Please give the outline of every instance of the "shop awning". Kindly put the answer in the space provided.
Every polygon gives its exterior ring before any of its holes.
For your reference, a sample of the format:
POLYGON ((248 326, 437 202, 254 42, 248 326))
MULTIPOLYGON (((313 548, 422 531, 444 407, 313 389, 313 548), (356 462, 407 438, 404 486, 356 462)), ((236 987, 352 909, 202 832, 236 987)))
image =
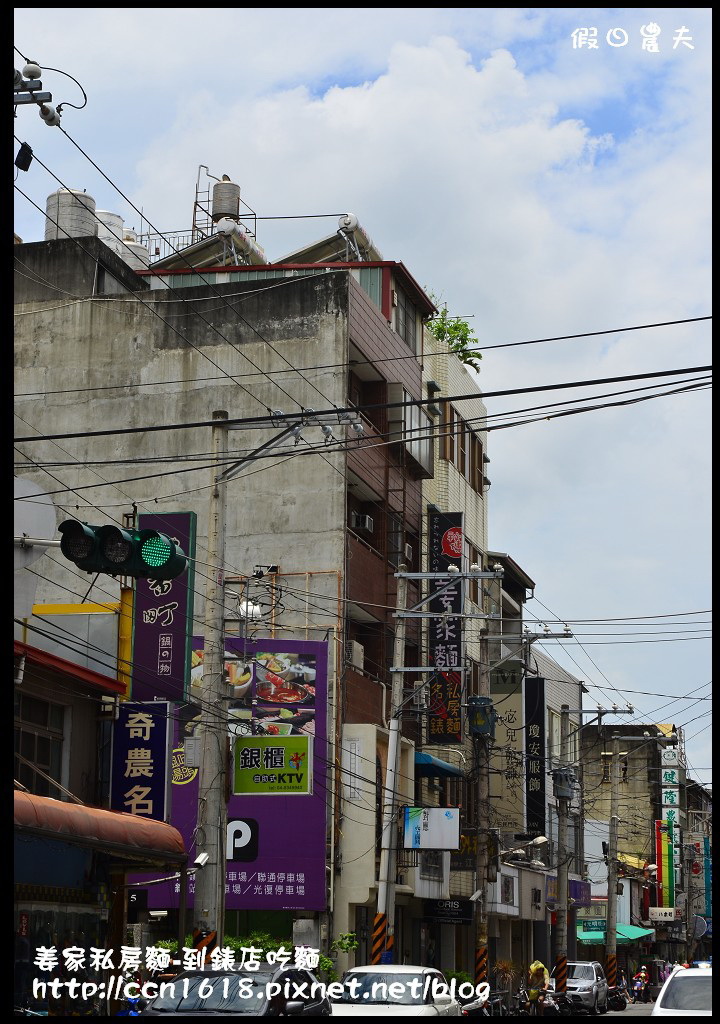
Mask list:
POLYGON ((440 777, 444 778, 453 777, 462 778, 463 774, 462 770, 449 763, 424 752, 415 751, 415 768, 416 776, 423 777, 440 777))
MULTIPOLYGON (((618 944, 635 942, 655 938, 655 930, 619 923, 616 927, 616 940, 618 944)), ((589 930, 585 931, 582 926, 577 926, 577 938, 580 942, 605 944, 605 929, 589 930)))
POLYGON ((151 865, 182 865, 187 859, 182 836, 176 828, 164 822, 122 812, 111 811, 39 796, 16 789, 14 793, 14 829, 20 833, 97 849, 119 858, 151 865))

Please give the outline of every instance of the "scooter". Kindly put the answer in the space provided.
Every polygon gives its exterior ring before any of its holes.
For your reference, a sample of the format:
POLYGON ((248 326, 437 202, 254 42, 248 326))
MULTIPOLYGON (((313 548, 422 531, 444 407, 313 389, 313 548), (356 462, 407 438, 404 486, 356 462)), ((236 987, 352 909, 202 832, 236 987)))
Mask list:
POLYGON ((622 987, 618 987, 609 990, 608 997, 608 1007, 612 1010, 617 1011, 621 1011, 626 1009, 628 1001, 627 995, 625 991, 622 987))

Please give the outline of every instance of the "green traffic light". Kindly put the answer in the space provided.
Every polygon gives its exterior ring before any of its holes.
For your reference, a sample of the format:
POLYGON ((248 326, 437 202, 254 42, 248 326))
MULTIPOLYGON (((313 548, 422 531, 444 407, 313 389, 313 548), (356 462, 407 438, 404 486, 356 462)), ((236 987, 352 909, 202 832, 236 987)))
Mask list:
POLYGON ((164 535, 159 534, 156 536, 147 538, 142 544, 141 549, 141 555, 144 562, 149 566, 153 568, 157 568, 166 564, 172 553, 172 545, 164 535))
POLYGON ((62 554, 86 572, 107 573, 114 576, 130 576, 138 579, 145 578, 161 580, 172 580, 184 573, 190 561, 176 542, 155 530, 128 530, 113 525, 93 526, 73 520, 68 520, 60 524, 62 554))

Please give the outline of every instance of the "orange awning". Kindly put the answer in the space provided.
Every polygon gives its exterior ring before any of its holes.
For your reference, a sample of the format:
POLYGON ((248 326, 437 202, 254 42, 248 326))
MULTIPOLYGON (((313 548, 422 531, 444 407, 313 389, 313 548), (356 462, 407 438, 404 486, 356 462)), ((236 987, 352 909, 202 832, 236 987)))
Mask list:
POLYGON ((14 794, 14 824, 17 832, 94 848, 123 859, 141 862, 152 866, 182 865, 187 859, 182 836, 176 828, 164 822, 122 812, 117 812, 54 799, 16 790, 14 794))

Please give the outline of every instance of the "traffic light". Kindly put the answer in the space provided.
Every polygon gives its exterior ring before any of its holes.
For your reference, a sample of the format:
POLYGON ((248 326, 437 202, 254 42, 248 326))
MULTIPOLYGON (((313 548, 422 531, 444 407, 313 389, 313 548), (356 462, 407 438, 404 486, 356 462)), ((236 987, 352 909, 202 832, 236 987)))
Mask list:
POLYGON ((93 526, 74 520, 67 520, 60 524, 62 554, 80 568, 89 573, 101 573, 159 580, 171 580, 182 574, 188 566, 188 558, 179 546, 169 537, 153 529, 134 530, 121 528, 113 525, 93 526))

